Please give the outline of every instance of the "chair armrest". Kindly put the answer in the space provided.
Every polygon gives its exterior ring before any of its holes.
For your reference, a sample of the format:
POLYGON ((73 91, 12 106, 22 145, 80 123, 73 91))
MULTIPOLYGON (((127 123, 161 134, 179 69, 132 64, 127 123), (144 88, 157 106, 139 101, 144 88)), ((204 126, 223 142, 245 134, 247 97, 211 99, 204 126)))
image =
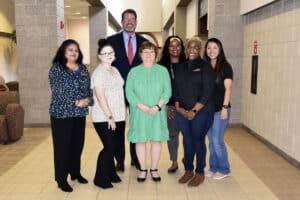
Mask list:
POLYGON ((5 116, 6 116, 7 125, 9 137, 9 141, 15 141, 19 139, 23 134, 24 122, 24 110, 22 106, 19 104, 13 103, 7 105, 6 110, 5 116))

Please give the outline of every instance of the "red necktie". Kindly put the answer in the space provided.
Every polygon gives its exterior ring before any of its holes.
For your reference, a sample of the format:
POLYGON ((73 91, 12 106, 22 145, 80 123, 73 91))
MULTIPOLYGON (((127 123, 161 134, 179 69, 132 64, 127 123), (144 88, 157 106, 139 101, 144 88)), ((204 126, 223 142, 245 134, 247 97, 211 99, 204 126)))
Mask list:
POLYGON ((133 60, 133 48, 131 40, 131 36, 129 36, 128 45, 128 59, 130 66, 132 64, 133 60))

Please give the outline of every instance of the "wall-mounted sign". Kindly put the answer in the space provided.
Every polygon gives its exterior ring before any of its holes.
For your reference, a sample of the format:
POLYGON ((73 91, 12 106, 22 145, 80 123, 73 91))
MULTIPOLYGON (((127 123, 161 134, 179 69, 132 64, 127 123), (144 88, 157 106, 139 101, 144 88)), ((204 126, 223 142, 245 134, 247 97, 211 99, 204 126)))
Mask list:
POLYGON ((62 21, 60 21, 60 29, 64 29, 64 22, 62 21))

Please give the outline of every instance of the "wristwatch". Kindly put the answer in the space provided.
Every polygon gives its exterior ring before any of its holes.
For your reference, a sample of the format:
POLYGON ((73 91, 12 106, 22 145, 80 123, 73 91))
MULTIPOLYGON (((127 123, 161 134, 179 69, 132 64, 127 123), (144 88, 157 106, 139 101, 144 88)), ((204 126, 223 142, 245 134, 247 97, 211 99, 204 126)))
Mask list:
POLYGON ((196 114, 198 111, 195 109, 191 110, 196 114))
POLYGON ((112 115, 108 116, 109 121, 110 120, 113 119, 112 115))
POLYGON ((230 107, 227 105, 222 105, 222 108, 226 109, 230 107))
POLYGON ((157 104, 158 105, 154 105, 158 108, 158 111, 161 111, 161 107, 157 104))

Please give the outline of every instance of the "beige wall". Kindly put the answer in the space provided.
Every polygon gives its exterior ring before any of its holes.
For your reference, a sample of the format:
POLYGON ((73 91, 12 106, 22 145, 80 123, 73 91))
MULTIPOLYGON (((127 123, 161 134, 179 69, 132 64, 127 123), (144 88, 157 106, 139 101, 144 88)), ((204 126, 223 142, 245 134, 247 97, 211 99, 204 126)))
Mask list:
POLYGON ((89 64, 90 62, 89 35, 89 19, 69 19, 67 20, 66 29, 66 38, 69 39, 73 39, 77 41, 80 45, 80 47, 84 57, 83 62, 85 64, 89 64))
POLYGON ((285 7, 283 1, 278 1, 277 3, 268 7, 246 16, 246 24, 244 28, 244 50, 243 73, 243 94, 242 119, 242 123, 263 137, 289 155, 300 162, 300 136, 299 132, 300 128, 299 118, 300 108, 299 104, 300 94, 300 85, 299 81, 300 69, 300 7, 299 3, 293 7, 285 7), (258 40, 258 52, 259 58, 257 95, 250 94, 251 66, 251 59, 253 48, 253 41, 258 40))
MULTIPOLYGON (((4 77, 6 81, 18 80, 17 73, 16 52, 16 45, 12 41, 10 38, 0 36, 0 75, 4 77)), ((12 0, 0 0, 0 32, 11 33, 15 28, 14 5, 12 0)))
POLYGON ((142 1, 132 0, 126 0, 124 1, 126 6, 125 8, 132 8, 136 10, 138 17, 137 29, 135 30, 138 32, 158 32, 162 31, 162 23, 161 18, 162 20, 162 14, 161 9, 162 11, 162 5, 161 0, 142 1))
POLYGON ((189 38, 198 34, 198 0, 192 0, 189 4, 186 9, 187 9, 186 14, 187 15, 186 20, 186 38, 189 38))
POLYGON ((263 6, 276 0, 240 0, 241 4, 240 2, 240 14, 244 14, 254 10, 263 6))
POLYGON ((162 24, 164 27, 171 16, 174 12, 177 3, 175 1, 177 0, 163 0, 162 3, 162 24))
POLYGON ((15 25, 14 8, 14 4, 12 0, 0 0, 0 23, 0 31, 2 32, 6 32, 10 33, 15 29, 15 25))
POLYGON ((104 4, 106 8, 116 20, 119 23, 121 23, 121 14, 127 7, 124 6, 126 5, 124 0, 102 0, 100 1, 104 4))
POLYGON ((112 1, 106 0, 102 0, 103 3, 108 10, 119 23, 121 22, 121 13, 126 9, 130 8, 134 9, 137 13, 138 18, 137 16, 138 21, 136 31, 139 32, 158 32, 162 31, 161 26, 162 28, 162 11, 161 13, 162 8, 162 4, 161 0, 142 1, 132 0, 116 0, 112 1))

